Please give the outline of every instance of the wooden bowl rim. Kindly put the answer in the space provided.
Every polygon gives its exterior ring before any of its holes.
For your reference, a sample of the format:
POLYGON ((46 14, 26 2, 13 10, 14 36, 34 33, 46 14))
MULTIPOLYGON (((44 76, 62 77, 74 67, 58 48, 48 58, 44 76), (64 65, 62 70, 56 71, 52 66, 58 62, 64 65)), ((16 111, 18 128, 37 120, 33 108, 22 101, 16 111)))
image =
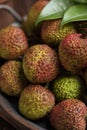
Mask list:
POLYGON ((19 128, 18 129, 22 130, 26 129, 27 130, 48 130, 46 129, 45 129, 34 123, 33 122, 26 119, 19 114, 11 104, 3 95, 4 94, 0 94, 0 116, 6 120, 12 125, 17 128, 18 126, 19 128))

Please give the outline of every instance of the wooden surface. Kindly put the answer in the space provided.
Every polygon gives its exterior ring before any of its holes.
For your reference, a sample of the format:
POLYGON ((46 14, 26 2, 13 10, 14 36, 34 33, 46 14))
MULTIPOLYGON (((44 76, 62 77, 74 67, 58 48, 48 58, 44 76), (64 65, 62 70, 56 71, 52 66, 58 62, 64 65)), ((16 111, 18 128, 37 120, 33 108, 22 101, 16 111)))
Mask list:
POLYGON ((0 130, 18 130, 16 129, 7 122, 1 118, 0 119, 0 130))

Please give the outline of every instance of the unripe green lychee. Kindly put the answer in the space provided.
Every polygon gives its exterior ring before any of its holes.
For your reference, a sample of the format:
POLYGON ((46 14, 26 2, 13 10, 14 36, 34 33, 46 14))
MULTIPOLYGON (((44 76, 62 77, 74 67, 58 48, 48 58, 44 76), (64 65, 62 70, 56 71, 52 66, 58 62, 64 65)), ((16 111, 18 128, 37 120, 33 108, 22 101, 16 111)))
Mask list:
POLYGON ((86 112, 87 114, 86 106, 82 101, 75 99, 69 99, 65 100, 56 105, 52 110, 50 114, 50 122, 54 129, 57 130, 86 130, 86 112))
POLYGON ((46 45, 42 44, 38 44, 38 45, 31 46, 27 51, 24 56, 23 61, 23 69, 26 76, 30 82, 35 83, 46 83, 53 80, 58 74, 59 72, 59 59, 57 54, 53 49, 46 45))
POLYGON ((57 19, 55 20, 51 20, 43 22, 41 34, 42 39, 44 42, 45 43, 51 46, 59 45, 60 41, 67 35, 73 33, 77 32, 76 31, 73 24, 69 24, 65 25, 62 27, 61 26, 61 19, 57 19))
POLYGON ((1 91, 8 95, 13 96, 18 96, 27 84, 28 82, 23 72, 22 67, 22 63, 20 61, 12 60, 13 61, 8 61, 3 64, 0 69, 0 87, 1 91))
POLYGON ((57 103, 59 101, 61 101, 66 99, 75 98, 80 99, 82 96, 84 92, 84 84, 80 77, 79 77, 75 75, 62 75, 64 76, 59 76, 58 78, 53 81, 52 86, 52 91, 54 94, 56 98, 57 103))
POLYGON ((51 111, 55 104, 55 98, 53 94, 52 94, 50 90, 47 89, 40 85, 30 85, 26 87, 22 92, 19 99, 19 109, 20 113, 26 117, 27 118, 32 120, 36 120, 44 117, 51 111))
POLYGON ((28 48, 28 44, 27 39, 22 29, 18 27, 13 26, 10 26, 6 27, 0 30, 0 57, 8 60, 11 59, 15 59, 22 55, 24 55, 25 52, 28 48))

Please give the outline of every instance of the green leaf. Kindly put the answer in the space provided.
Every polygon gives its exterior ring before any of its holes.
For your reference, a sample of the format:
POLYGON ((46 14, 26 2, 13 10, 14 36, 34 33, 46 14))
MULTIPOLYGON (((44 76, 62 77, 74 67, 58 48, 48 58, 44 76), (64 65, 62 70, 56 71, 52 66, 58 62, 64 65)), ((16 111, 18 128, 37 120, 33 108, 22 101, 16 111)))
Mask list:
POLYGON ((78 4, 80 5, 75 5, 71 7, 65 12, 61 25, 64 26, 62 25, 66 24, 70 22, 79 21, 83 21, 87 20, 87 4, 78 4))
POLYGON ((71 1, 82 3, 87 3, 87 0, 73 0, 71 1))
POLYGON ((41 12, 38 18, 37 17, 36 25, 40 22, 46 20, 50 20, 58 18, 62 18, 66 9, 68 8, 73 4, 75 3, 71 2, 71 0, 51 0, 44 8, 41 12))

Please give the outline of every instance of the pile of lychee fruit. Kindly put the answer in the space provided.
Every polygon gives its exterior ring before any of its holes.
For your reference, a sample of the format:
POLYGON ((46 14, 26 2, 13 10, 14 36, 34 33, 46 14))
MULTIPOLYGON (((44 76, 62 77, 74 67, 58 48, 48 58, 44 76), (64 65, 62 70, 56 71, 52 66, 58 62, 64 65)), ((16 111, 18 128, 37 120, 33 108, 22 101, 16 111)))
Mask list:
POLYGON ((32 6, 29 12, 27 20, 19 27, 14 26, 10 25, 1 29, 0 30, 0 71, 0 89, 1 93, 13 98, 18 97, 18 107, 19 113, 28 119, 34 121, 42 119, 45 117, 47 117, 51 126, 53 130, 86 130, 87 124, 86 118, 87 114, 86 100, 87 94, 87 43, 86 30, 84 31, 83 25, 87 22, 76 22, 67 24, 61 27, 61 19, 59 19, 44 21, 37 26, 35 26, 35 22, 40 12, 43 8, 50 0, 37 0, 32 6))

